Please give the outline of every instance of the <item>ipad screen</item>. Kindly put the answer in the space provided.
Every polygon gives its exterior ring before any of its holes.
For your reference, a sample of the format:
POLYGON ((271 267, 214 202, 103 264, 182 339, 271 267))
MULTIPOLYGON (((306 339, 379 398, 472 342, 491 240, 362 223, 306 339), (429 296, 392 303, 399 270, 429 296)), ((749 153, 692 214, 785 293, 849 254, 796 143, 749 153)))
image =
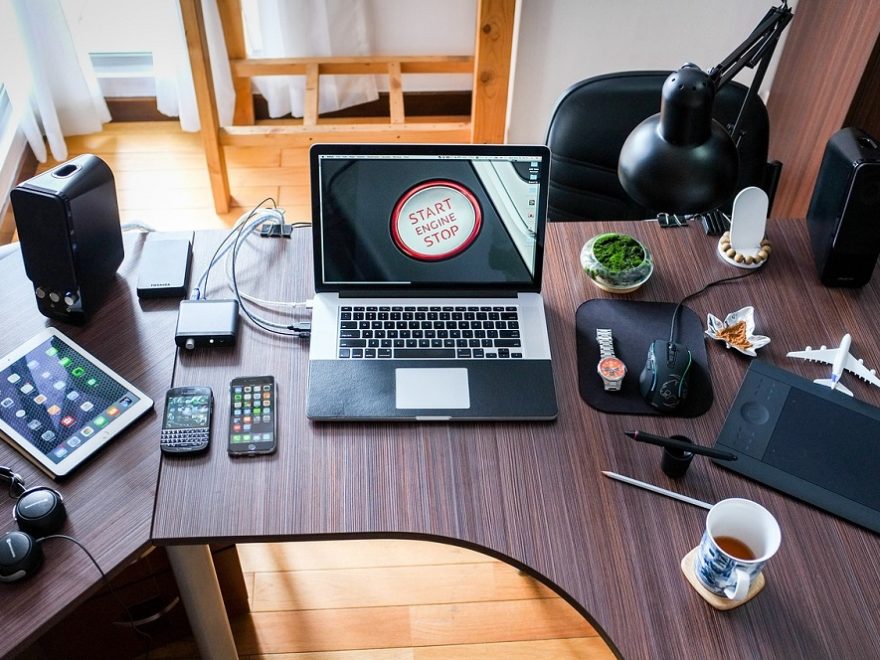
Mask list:
POLYGON ((29 453, 37 453, 53 464, 61 463, 87 446, 91 438, 114 426, 125 426, 119 421, 127 417, 125 413, 142 402, 142 395, 93 359, 84 355, 62 336, 54 333, 24 351, 3 360, 0 372, 0 417, 17 442, 30 444, 29 453))

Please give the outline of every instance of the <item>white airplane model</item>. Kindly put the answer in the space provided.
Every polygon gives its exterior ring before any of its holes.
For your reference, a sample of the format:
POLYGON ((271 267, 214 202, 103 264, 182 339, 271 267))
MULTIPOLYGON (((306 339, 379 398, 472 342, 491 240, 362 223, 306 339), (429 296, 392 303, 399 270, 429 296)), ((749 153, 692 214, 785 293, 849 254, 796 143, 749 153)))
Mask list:
POLYGON ((848 352, 851 344, 851 334, 844 334, 839 347, 830 349, 823 345, 819 350, 814 350, 807 346, 806 350, 789 352, 787 356, 826 363, 832 365, 830 378, 813 380, 814 382, 842 392, 853 397, 852 392, 839 382, 844 370, 849 371, 870 384, 880 387, 880 380, 876 375, 876 370, 864 367, 862 359, 856 359, 848 352))

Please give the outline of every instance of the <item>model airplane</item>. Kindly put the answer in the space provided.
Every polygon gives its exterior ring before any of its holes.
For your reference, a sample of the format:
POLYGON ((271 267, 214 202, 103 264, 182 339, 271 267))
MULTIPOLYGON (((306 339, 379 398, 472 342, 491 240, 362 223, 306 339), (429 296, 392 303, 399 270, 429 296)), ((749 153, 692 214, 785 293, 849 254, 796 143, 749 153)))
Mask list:
POLYGON ((832 365, 830 378, 813 380, 814 382, 842 392, 853 397, 852 392, 839 382, 844 370, 849 371, 870 384, 880 387, 880 380, 876 375, 876 370, 866 368, 863 364, 863 360, 854 358, 848 351, 851 344, 851 335, 845 333, 838 348, 829 348, 822 346, 817 351, 808 346, 806 350, 789 352, 787 356, 826 363, 832 365))

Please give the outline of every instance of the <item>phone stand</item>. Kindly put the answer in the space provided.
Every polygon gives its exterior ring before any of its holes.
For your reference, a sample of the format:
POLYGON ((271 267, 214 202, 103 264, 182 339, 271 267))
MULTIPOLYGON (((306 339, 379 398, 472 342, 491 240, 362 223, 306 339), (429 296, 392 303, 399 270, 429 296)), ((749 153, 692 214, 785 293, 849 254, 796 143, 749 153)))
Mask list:
POLYGON ((718 244, 718 252, 722 259, 728 263, 739 268, 756 269, 763 265, 769 257, 771 250, 770 243, 764 236, 769 205, 768 197, 764 191, 756 187, 749 187, 742 190, 735 198, 731 218, 731 229, 722 235, 718 244))

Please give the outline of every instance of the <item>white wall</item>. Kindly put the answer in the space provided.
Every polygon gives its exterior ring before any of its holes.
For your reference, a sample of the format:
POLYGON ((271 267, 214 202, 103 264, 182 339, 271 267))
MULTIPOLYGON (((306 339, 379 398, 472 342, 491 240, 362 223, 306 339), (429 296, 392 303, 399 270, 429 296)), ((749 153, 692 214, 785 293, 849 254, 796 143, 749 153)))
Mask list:
MULTIPOLYGON (((475 44, 476 14, 476 0, 369 0, 366 5, 371 32, 371 41, 374 53, 378 55, 473 55, 475 44)), ((472 86, 472 75, 420 75, 408 74, 403 76, 402 84, 405 92, 430 90, 431 91, 470 90, 472 86)), ((380 89, 387 91, 387 77, 380 76, 376 79, 380 89)))
MULTIPOLYGON (((512 87, 508 141, 514 143, 543 142, 548 122, 557 97, 571 84, 594 75, 627 70, 676 69, 689 60, 706 70, 716 65, 745 40, 770 8, 780 3, 769 0, 521 0, 519 30, 512 87)), ((764 93, 769 88, 784 41, 777 49, 762 86, 764 93)), ((746 68, 736 79, 748 85, 754 72, 746 68)), ((796 22, 796 1, 789 4, 795 9, 796 22)))

